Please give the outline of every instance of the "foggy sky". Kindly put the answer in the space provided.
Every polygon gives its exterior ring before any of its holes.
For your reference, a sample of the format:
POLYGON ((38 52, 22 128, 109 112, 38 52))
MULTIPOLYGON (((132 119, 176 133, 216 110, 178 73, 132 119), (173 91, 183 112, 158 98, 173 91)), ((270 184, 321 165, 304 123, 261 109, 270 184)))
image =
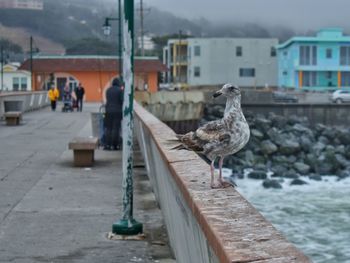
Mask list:
MULTIPOLYGON (((154 6, 161 10, 168 11, 178 16, 190 19, 194 19, 202 17, 214 22, 244 22, 261 23, 265 25, 287 26, 300 30, 313 30, 322 27, 344 27, 349 28, 350 22, 350 0, 143 0, 145 6, 154 6)), ((136 6, 139 1, 135 1, 136 6)))

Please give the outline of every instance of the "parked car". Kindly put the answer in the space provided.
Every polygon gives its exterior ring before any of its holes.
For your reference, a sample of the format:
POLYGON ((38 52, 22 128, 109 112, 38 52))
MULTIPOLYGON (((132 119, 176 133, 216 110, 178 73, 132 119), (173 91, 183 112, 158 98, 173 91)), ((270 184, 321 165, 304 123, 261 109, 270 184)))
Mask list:
POLYGON ((337 103, 338 104, 346 102, 350 102, 350 90, 337 90, 332 93, 331 99, 333 103, 337 103))
POLYGON ((277 91, 275 92, 273 92, 272 97, 274 102, 278 102, 293 103, 297 103, 298 101, 298 97, 296 95, 288 93, 277 91))

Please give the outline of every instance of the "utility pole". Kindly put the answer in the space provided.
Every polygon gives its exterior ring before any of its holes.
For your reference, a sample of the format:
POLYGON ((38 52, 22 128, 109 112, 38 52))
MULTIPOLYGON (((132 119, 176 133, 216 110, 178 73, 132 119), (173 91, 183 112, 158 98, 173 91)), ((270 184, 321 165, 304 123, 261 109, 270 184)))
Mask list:
POLYGON ((147 8, 145 9, 143 4, 143 0, 140 0, 140 6, 138 10, 140 13, 140 32, 141 50, 141 56, 143 56, 145 55, 144 44, 144 32, 145 34, 144 27, 144 13, 145 11, 149 11, 151 9, 147 8))
POLYGON ((118 0, 118 23, 119 27, 118 38, 119 45, 118 46, 119 66, 119 78, 121 81, 122 84, 123 82, 123 68, 122 49, 123 45, 122 44, 122 24, 123 18, 122 20, 121 0, 118 0))
POLYGON ((3 66, 4 62, 4 52, 3 47, 2 45, 0 49, 1 55, 1 88, 0 92, 4 91, 3 90, 3 81, 4 83, 3 79, 3 75, 4 73, 3 69, 4 65, 3 66))
POLYGON ((141 56, 144 56, 144 28, 143 19, 144 21, 143 12, 143 0, 140 0, 140 24, 141 40, 141 56))
POLYGON ((133 111, 134 89, 134 0, 124 0, 124 10, 123 23, 124 27, 123 34, 123 39, 124 43, 123 48, 123 75, 125 86, 124 91, 123 114, 122 128, 123 144, 123 157, 122 161, 123 177, 122 183, 123 191, 123 215, 122 219, 113 224, 112 229, 113 233, 121 235, 135 235, 143 232, 143 226, 133 218, 133 127, 134 129, 133 120, 133 111))
POLYGON ((34 37, 30 36, 30 64, 31 80, 31 90, 33 90, 33 38, 34 37))

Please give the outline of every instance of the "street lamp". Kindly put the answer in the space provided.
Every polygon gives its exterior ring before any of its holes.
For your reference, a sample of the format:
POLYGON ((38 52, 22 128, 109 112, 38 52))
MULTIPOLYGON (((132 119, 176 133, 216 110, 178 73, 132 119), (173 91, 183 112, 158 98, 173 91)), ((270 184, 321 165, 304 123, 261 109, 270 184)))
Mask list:
MULTIPOLYGON (((119 74, 121 82, 122 82, 122 46, 121 27, 121 17, 120 4, 119 6, 119 18, 110 17, 106 17, 105 20, 105 21, 102 27, 103 33, 106 36, 110 36, 111 32, 111 28, 110 21, 119 21, 119 27, 118 38, 119 46, 118 44, 119 68, 119 74)), ((120 0, 119 1, 120 3, 120 0)))

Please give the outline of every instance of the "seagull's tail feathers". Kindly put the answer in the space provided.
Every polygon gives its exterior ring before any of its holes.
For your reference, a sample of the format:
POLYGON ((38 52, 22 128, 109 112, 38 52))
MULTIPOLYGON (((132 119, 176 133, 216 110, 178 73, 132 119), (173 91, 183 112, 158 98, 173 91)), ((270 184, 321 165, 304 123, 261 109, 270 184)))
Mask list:
POLYGON ((180 144, 176 146, 172 148, 170 149, 172 150, 189 150, 182 144, 180 144))

